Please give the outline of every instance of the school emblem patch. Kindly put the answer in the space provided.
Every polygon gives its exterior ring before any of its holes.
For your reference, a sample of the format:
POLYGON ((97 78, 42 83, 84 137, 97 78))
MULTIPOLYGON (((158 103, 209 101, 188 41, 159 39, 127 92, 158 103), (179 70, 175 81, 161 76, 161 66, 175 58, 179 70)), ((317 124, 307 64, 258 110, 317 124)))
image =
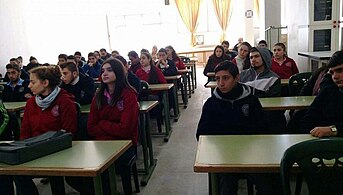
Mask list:
POLYGON ((249 104, 244 104, 242 107, 242 112, 244 116, 248 117, 249 115, 249 104))
POLYGON ((54 117, 60 116, 59 115, 59 107, 60 106, 56 105, 52 108, 51 112, 54 117))
POLYGON ((124 109, 123 106, 124 108, 123 101, 124 100, 121 100, 117 102, 116 106, 119 111, 122 111, 124 109))
POLYGON ((19 91, 19 93, 23 92, 24 91, 24 87, 20 87, 18 91, 19 91))

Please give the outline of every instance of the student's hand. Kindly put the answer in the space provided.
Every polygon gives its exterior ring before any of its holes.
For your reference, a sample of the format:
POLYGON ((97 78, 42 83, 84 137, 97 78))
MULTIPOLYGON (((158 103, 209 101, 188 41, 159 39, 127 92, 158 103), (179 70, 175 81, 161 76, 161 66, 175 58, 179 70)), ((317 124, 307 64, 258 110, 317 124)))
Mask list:
POLYGON ((87 64, 91 67, 93 67, 94 64, 93 63, 89 63, 87 64))
POLYGON ((312 136, 321 138, 322 137, 327 137, 336 136, 336 133, 331 131, 331 129, 328 125, 327 127, 316 127, 310 131, 310 133, 312 136))
POLYGON ((29 93, 27 93, 23 96, 28 99, 32 97, 33 96, 29 93))

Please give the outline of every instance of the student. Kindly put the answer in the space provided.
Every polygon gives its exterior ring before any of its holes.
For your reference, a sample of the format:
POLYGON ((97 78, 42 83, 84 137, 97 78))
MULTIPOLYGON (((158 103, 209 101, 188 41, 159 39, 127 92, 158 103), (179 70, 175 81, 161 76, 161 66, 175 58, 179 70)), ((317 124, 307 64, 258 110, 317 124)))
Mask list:
POLYGON ((177 68, 173 60, 169 60, 167 56, 167 51, 163 48, 161 48, 158 53, 158 59, 156 63, 156 65, 162 72, 164 76, 174 76, 178 74, 177 72, 177 68))
POLYGON ((221 44, 223 47, 226 55, 228 56, 229 60, 233 60, 237 55, 236 51, 232 50, 231 52, 229 49, 230 43, 228 41, 224 40, 224 42, 223 40, 221 44))
POLYGON ((178 70, 185 69, 186 69, 186 67, 182 60, 175 51, 173 47, 169 45, 170 46, 165 47, 166 53, 167 51, 167 56, 168 60, 170 60, 174 62, 178 70))
POLYGON ((101 64, 97 61, 94 53, 92 52, 91 51, 88 55, 88 60, 87 64, 83 65, 83 67, 82 67, 85 73, 92 78, 98 78, 100 74, 101 70, 101 64))
POLYGON ((238 48, 238 54, 233 60, 232 58, 232 62, 238 66, 239 72, 243 72, 241 71, 244 70, 249 69, 251 65, 250 63, 249 54, 251 49, 251 45, 247 42, 242 42, 238 48))
POLYGON ((266 41, 265 40, 261 40, 258 42, 258 46, 257 47, 261 48, 265 48, 269 50, 269 51, 271 55, 272 56, 273 56, 273 52, 271 52, 268 48, 268 45, 266 41))
POLYGON ((129 70, 133 72, 135 75, 136 73, 136 71, 141 68, 140 59, 140 58, 136 52, 134 51, 130 51, 128 54, 129 59, 131 64, 130 63, 130 67, 129 70))
POLYGON ((61 69, 62 75, 62 81, 61 88, 65 89, 67 91, 75 96, 76 102, 77 102, 82 105, 89 104, 90 104, 92 100, 95 93, 95 87, 94 82, 92 78, 86 75, 82 74, 79 73, 76 64, 73 62, 68 62, 59 65, 61 69))
POLYGON ((137 71, 136 74, 140 79, 145 81, 149 83, 150 84, 163 84, 167 83, 161 70, 155 66, 151 56, 149 53, 142 53, 140 62, 141 66, 137 71))
MULTIPOLYGON (((204 75, 207 76, 207 73, 210 72, 214 72, 215 67, 221 62, 227 60, 229 60, 228 56, 226 56, 224 52, 225 52, 223 46, 219 45, 218 44, 215 48, 213 53, 209 58, 203 72, 204 75)), ((209 79, 210 81, 210 78, 209 79)))
POLYGON ((233 50, 237 52, 238 52, 238 49, 241 43, 243 43, 243 41, 244 41, 242 37, 241 37, 239 38, 238 39, 238 43, 235 44, 233 50))
MULTIPOLYGON (((137 95, 134 89, 130 87, 127 81, 123 65, 118 59, 110 58, 103 63, 101 77, 101 85, 92 102, 89 115, 88 124, 88 132, 91 137, 97 140, 132 140, 133 146, 130 148, 121 156, 115 161, 116 171, 121 175, 124 186, 124 194, 132 194, 131 184, 130 169, 128 165, 129 160, 136 154, 136 148, 138 141, 138 125, 139 109, 137 101, 137 95)), ((74 178, 70 177, 67 181, 82 194, 94 194, 93 182, 93 178, 78 178, 79 182, 74 178)), ((109 194, 108 172, 106 171, 102 174, 103 180, 103 188, 105 194, 109 194)))
POLYGON ((303 133, 312 133, 310 134, 316 137, 335 136, 343 137, 343 75, 343 49, 334 53, 328 62, 327 67, 331 76, 333 83, 322 89, 317 96, 314 101, 310 106, 301 123, 300 122, 301 129, 303 133))
POLYGON ((76 59, 74 55, 70 55, 68 56, 67 57, 67 62, 72 62, 76 64, 78 68, 79 73, 84 74, 85 74, 84 70, 83 69, 81 65, 81 67, 77 64, 79 64, 76 59))
MULTIPOLYGON (((24 117, 22 122, 20 138, 22 140, 42 134, 49 131, 57 131, 62 129, 75 135, 77 130, 77 112, 74 97, 63 89, 58 87, 61 82, 61 74, 59 66, 42 66, 30 70, 30 82, 29 87, 34 95, 27 102, 24 113, 24 117)), ((38 191, 30 176, 16 176, 15 181, 18 193, 20 195, 28 194, 33 195, 38 195, 38 191)))
MULTIPOLYGON (((281 95, 281 81, 278 75, 277 75, 272 71, 270 70, 271 62, 271 57, 267 49, 263 48, 253 47, 250 52, 251 68, 242 71, 241 74, 240 81, 251 87, 252 91, 255 96, 259 98, 268 97, 277 97, 281 95)), ((284 133, 286 126, 286 119, 284 115, 284 111, 265 111, 266 119, 268 120, 269 128, 272 133, 284 133)))
MULTIPOLYGON (((17 58, 11 58, 10 60, 10 64, 13 65, 15 64, 19 66, 20 70, 20 78, 24 80, 29 80, 29 76, 27 72, 23 69, 22 64, 23 66, 22 61, 22 57, 20 56, 17 58)), ((3 80, 5 82, 9 82, 10 80, 7 74, 5 74, 5 76, 3 80)))
POLYGON ((111 57, 116 58, 114 57, 120 56, 119 52, 117 50, 113 50, 111 53, 111 57))
POLYGON ((9 80, 9 82, 5 85, 1 94, 3 102, 15 102, 26 101, 32 96, 31 93, 30 89, 28 88, 29 82, 28 80, 24 80, 20 78, 21 72, 20 68, 17 64, 11 65, 13 64, 9 64, 7 65, 6 66, 7 73, 9 80))
POLYGON ((105 48, 101 48, 100 51, 100 58, 104 61, 111 57, 111 54, 108 53, 105 48))
POLYGON ((274 56, 273 54, 271 70, 281 77, 281 79, 288 79, 293 75, 300 72, 299 71, 298 68, 294 60, 286 56, 286 48, 284 44, 282 43, 276 43, 273 48, 274 56))
POLYGON ((155 44, 152 48, 151 53, 153 61, 156 62, 157 58, 157 55, 158 49, 156 45, 155 44))
POLYGON ((115 57, 117 59, 121 61, 121 62, 124 66, 124 70, 127 75, 127 78, 129 83, 137 92, 139 94, 141 90, 141 85, 140 80, 136 75, 132 73, 133 72, 129 70, 129 67, 127 62, 124 57, 123 57, 119 55, 115 57))
POLYGON ((67 62, 67 57, 69 57, 65 54, 60 54, 58 57, 58 61, 57 65, 59 65, 67 62))
MULTIPOLYGON (((236 65, 229 61, 223 61, 215 68, 215 74, 217 85, 212 95, 205 103, 203 107, 201 117, 198 126, 196 135, 197 141, 200 135, 232 135, 255 134, 266 134, 266 125, 264 121, 264 115, 262 107, 258 99, 251 93, 251 89, 246 85, 239 83, 240 77, 238 69, 236 65)), ((242 178, 246 178, 255 184, 260 194, 277 194, 281 188, 278 175, 266 174, 229 174, 223 173, 219 175, 219 186, 220 194, 225 195, 237 194, 238 186, 238 180, 242 178)))
POLYGON ((94 50, 94 54, 98 63, 102 65, 102 64, 104 60, 102 58, 101 60, 100 52, 96 50, 95 52, 94 50))

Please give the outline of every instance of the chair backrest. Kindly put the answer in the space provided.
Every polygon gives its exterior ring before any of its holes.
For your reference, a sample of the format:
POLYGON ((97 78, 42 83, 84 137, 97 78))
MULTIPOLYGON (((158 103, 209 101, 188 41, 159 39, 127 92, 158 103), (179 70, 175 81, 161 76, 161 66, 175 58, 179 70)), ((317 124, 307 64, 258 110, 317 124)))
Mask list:
POLYGON ((297 163, 305 178, 308 188, 310 194, 328 194, 332 195, 337 194, 343 194, 343 138, 332 137, 332 138, 313 139, 296 144, 290 147, 285 151, 281 161, 280 167, 281 177, 284 195, 291 195, 290 184, 290 173, 293 165, 297 163))
POLYGON ((303 73, 299 73, 292 75, 289 79, 288 87, 289 89, 289 96, 295 96, 299 95, 301 90, 303 87, 307 82, 311 76, 313 74, 310 72, 301 72, 303 73))
POLYGON ((77 102, 75 102, 75 104, 77 111, 77 131, 75 137, 74 135, 74 140, 89 140, 88 132, 87 128, 88 114, 81 114, 81 105, 77 102))

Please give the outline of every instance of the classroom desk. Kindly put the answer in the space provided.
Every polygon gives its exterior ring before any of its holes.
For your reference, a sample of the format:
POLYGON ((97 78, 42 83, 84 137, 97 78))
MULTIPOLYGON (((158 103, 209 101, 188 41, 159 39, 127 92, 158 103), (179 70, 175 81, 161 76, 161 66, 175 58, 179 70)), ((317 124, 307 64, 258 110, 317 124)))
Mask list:
MULTIPOLYGON (((15 113, 15 115, 16 115, 19 126, 20 128, 21 126, 21 120, 20 113, 25 109, 26 103, 27 102, 3 102, 4 105, 7 111, 11 113, 15 113)), ((20 136, 20 132, 13 132, 15 133, 14 138, 20 136)))
MULTIPOLYGON (((165 78, 167 81, 168 82, 172 82, 174 85, 173 89, 174 97, 174 106, 175 104, 174 110, 174 114, 175 116, 174 121, 176 121, 177 122, 179 118, 180 114, 179 108, 178 95, 177 91, 178 85, 178 80, 181 79, 181 75, 177 75, 173 76, 165 76, 165 78)), ((186 102, 183 103, 186 104, 186 102)))
POLYGON ((149 88, 151 91, 161 91, 163 96, 162 101, 164 107, 163 112, 164 110, 165 127, 166 133, 165 131, 165 136, 164 141, 167 142, 169 141, 169 138, 171 134, 171 129, 170 118, 169 107, 168 94, 168 90, 172 88, 175 85, 173 84, 151 84, 150 83, 149 88))
MULTIPOLYGON (((190 72, 191 74, 190 70, 186 69, 181 69, 183 70, 178 70, 178 74, 181 74, 183 79, 184 87, 185 93, 186 91, 186 96, 188 95, 189 98, 191 98, 192 91, 191 86, 191 79, 190 72)), ((188 99, 187 100, 188 102, 188 99)))
POLYGON ((205 84, 205 88, 211 88, 211 94, 212 94, 214 90, 217 86, 217 82, 215 81, 210 81, 205 84))
MULTIPOLYGON (((209 81, 206 85, 205 87, 208 88, 215 88, 217 86, 216 81, 209 81)), ((289 79, 281 79, 281 85, 287 87, 289 82, 289 79)), ((208 75, 212 75, 211 71, 210 73, 206 74, 208 75)))
POLYGON ((315 96, 293 96, 291 97, 273 97, 263 98, 259 98, 259 100, 264 110, 286 110, 299 109, 303 109, 307 108, 311 105, 315 98, 315 96))
POLYGON ((213 47, 209 48, 195 48, 188 51, 186 51, 178 52, 179 57, 180 56, 185 55, 191 55, 191 57, 195 57, 193 56, 198 53, 202 54, 202 62, 205 63, 207 62, 207 58, 206 53, 213 53, 213 48, 215 47, 211 48, 213 47))
MULTIPOLYGON (((117 140, 113 141, 73 141, 73 147, 45 156, 19 165, 11 165, 0 163, 0 175, 18 175, 41 176, 70 176, 93 177, 95 192, 98 195, 102 194, 101 173, 108 169, 110 174, 111 194, 117 194, 116 179, 114 162, 132 145, 132 142, 128 140, 117 140)), ((64 194, 62 189, 58 188, 59 194, 64 194)))
POLYGON ((186 68, 190 69, 192 73, 192 90, 194 91, 195 88, 197 88, 197 81, 196 66, 196 62, 195 60, 191 60, 189 63, 185 63, 186 68))
MULTIPOLYGON (((151 138, 150 127, 150 120, 149 111, 158 105, 158 101, 141 101, 139 102, 140 108, 140 127, 139 125, 140 130, 142 149, 143 154, 144 168, 142 171, 144 175, 141 181, 141 185, 143 186, 147 185, 148 182, 153 172, 156 165, 157 160, 153 158, 153 147, 151 138)), ((81 105, 81 114, 88 114, 90 111, 90 104, 86 105, 81 105)))
POLYGON ((209 182, 211 182, 212 189, 211 190, 213 195, 218 194, 217 175, 216 173, 275 173, 279 172, 281 159, 285 150, 296 143, 312 139, 317 139, 309 134, 299 134, 297 135, 234 135, 204 136, 200 136, 198 144, 194 166, 194 172, 200 172, 209 173, 209 182))
POLYGON ((146 186, 153 172, 155 167, 156 167, 157 159, 154 159, 153 152, 153 148, 150 129, 150 120, 149 111, 158 105, 158 101, 141 101, 139 102, 140 106, 140 130, 142 141, 141 140, 144 162, 144 171, 143 169, 144 176, 142 177, 141 184, 142 186, 146 186))
POLYGON ((328 61, 334 53, 336 51, 320 51, 316 52, 298 52, 298 55, 301 56, 309 58, 311 67, 310 68, 311 72, 315 72, 317 69, 327 64, 328 61))
POLYGON ((281 86, 288 87, 289 81, 289 79, 281 79, 281 86))

